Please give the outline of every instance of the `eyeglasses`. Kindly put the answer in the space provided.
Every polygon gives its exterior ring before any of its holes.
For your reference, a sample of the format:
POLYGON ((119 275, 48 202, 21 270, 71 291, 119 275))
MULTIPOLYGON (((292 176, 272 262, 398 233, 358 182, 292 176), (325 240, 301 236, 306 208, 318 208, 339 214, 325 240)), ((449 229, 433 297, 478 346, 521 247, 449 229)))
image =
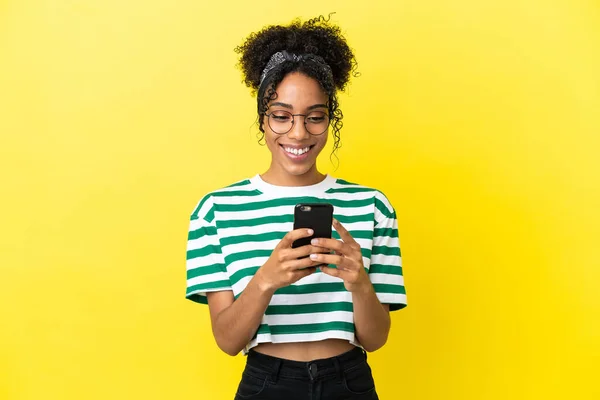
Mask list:
POLYGON ((322 111, 313 111, 307 114, 293 114, 285 110, 277 110, 265 114, 268 118, 268 124, 272 131, 277 134, 285 134, 291 131, 295 122, 294 116, 300 116, 304 117, 304 121, 305 129, 312 135, 321 135, 327 131, 329 124, 329 118, 328 114, 322 111))

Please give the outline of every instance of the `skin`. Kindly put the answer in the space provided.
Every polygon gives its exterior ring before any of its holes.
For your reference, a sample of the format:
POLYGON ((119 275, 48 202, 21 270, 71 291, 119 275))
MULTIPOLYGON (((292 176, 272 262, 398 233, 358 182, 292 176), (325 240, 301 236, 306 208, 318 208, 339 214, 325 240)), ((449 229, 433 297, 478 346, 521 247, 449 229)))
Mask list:
MULTIPOLYGON (((294 249, 290 247, 294 240, 312 235, 309 230, 301 229, 290 231, 276 247, 268 260, 257 272, 236 301, 231 291, 207 293, 213 333, 219 347, 229 355, 237 355, 252 338, 258 327, 272 297, 277 289, 291 284, 313 273, 319 268, 322 272, 342 279, 346 288, 352 295, 357 340, 368 351, 375 351, 386 343, 390 328, 389 306, 380 304, 363 264, 360 247, 348 232, 339 222, 334 220, 333 226, 343 240, 329 239, 316 239, 309 245, 294 249), (331 263, 338 268, 317 266, 331 263), (298 257, 311 255, 299 261, 298 257)), ((272 157, 269 169, 261 176, 264 181, 277 186, 303 186, 315 184, 323 180, 326 176, 317 170, 316 161, 318 155, 326 145, 328 133, 318 136, 309 134, 304 125, 303 117, 296 116, 292 131, 282 135, 272 132, 268 124, 267 117, 262 121, 265 133, 265 140, 272 157), (305 158, 297 159, 288 156, 283 147, 303 148, 312 147, 305 158)), ((282 110, 305 114, 312 110, 328 111, 326 105, 328 97, 316 80, 300 73, 289 73, 276 88, 277 98, 270 103, 269 111, 282 110)), ((255 351, 281 358, 299 361, 308 361, 336 356, 355 347, 347 341, 336 339, 328 339, 323 341, 300 343, 265 343, 254 347, 255 351)))

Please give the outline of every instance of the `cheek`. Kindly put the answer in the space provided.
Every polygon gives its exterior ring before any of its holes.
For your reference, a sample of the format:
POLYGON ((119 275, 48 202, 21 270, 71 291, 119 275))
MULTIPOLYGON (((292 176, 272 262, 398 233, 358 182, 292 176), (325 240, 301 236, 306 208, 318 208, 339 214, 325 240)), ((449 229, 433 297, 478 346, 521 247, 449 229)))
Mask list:
POLYGON ((270 129, 268 125, 267 117, 263 117, 260 123, 261 130, 263 133, 265 142, 270 146, 270 143, 273 142, 274 138, 274 134, 270 129))
POLYGON ((269 128, 267 125, 264 131, 264 141, 271 152, 273 152, 278 149, 277 148, 278 144, 277 143, 278 135, 274 134, 269 128))
POLYGON ((319 147, 322 148, 327 144, 328 138, 330 132, 328 131, 323 134, 323 135, 319 137, 319 147))

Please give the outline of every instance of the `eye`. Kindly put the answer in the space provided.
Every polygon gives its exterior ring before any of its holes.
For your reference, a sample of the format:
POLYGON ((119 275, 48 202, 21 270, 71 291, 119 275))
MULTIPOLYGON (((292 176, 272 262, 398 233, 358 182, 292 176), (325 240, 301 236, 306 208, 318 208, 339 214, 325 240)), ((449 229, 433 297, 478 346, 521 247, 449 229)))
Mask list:
POLYGON ((270 116, 274 121, 281 122, 287 122, 292 120, 292 118, 291 114, 285 111, 273 111, 270 115, 270 116))
POLYGON ((306 118, 307 122, 315 124, 321 123, 327 120, 327 114, 326 114, 322 112, 314 112, 309 114, 306 118))

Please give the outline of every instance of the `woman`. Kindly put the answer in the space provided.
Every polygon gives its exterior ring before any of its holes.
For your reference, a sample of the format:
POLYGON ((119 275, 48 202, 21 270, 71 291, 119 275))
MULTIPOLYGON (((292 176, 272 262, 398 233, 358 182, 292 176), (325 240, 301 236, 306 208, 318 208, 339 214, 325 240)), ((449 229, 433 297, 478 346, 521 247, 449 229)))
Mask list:
POLYGON ((219 347, 228 355, 247 354, 247 363, 235 399, 378 399, 366 354, 384 346, 390 329, 389 311, 406 306, 395 211, 381 191, 350 183, 319 172, 315 160, 326 144, 330 125, 333 131, 334 151, 339 145, 342 114, 338 107, 336 92, 345 88, 356 61, 339 28, 321 17, 303 23, 296 21, 288 26, 270 26, 250 35, 237 50, 246 83, 257 95, 259 128, 271 153, 271 164, 267 171, 206 195, 195 209, 191 217, 187 256, 187 298, 209 306, 213 333, 219 347), (334 205, 333 239, 315 239, 308 245, 292 249, 292 241, 313 235, 308 229, 293 230, 294 205, 303 202, 324 202, 334 205))

